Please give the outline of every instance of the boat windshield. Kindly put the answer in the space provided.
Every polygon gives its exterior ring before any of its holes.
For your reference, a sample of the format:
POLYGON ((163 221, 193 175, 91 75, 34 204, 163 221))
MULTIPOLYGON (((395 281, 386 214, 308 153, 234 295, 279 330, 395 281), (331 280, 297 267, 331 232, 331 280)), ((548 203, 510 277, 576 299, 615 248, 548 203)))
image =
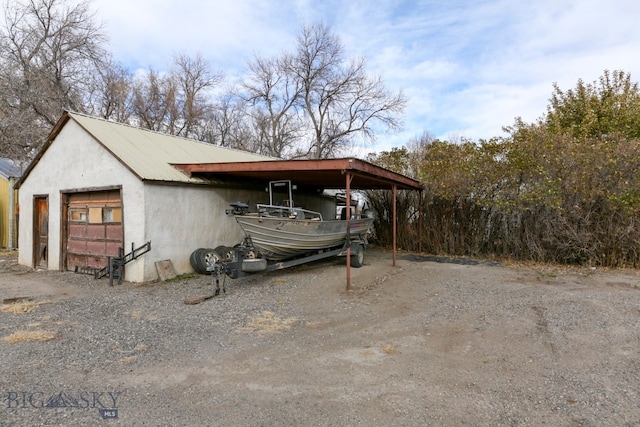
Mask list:
POLYGON ((320 212, 313 211, 297 207, 279 205, 261 204, 257 204, 258 212, 262 216, 284 217, 292 219, 305 219, 322 221, 322 216, 320 212))
POLYGON ((318 220, 322 221, 322 215, 318 212, 309 210, 295 206, 293 199, 293 190, 297 187, 288 180, 279 180, 277 181, 270 181, 268 189, 269 195, 269 204, 257 204, 258 214, 266 216, 287 217, 293 219, 305 219, 318 220))

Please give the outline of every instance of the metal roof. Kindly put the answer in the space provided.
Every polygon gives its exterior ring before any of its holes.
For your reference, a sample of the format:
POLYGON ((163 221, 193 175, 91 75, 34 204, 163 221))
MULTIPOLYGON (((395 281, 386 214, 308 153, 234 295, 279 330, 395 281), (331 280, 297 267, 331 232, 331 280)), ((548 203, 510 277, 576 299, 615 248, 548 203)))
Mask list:
POLYGON ((225 162, 242 162, 265 161, 272 158, 243 151, 217 146, 210 144, 142 129, 74 113, 68 115, 74 120, 141 179, 157 181, 196 182, 202 182, 201 178, 190 177, 171 165, 171 163, 183 163, 204 162, 208 163, 225 162))
POLYGON ((50 134, 46 143, 34 160, 28 167, 18 185, 20 185, 67 123, 72 119, 135 175, 142 180, 166 182, 203 184, 209 182, 204 177, 192 177, 171 165, 171 163, 218 162, 242 162, 267 161, 273 158, 239 150, 217 146, 202 142, 143 129, 77 113, 65 112, 50 134))
POLYGON ((222 180, 227 179, 245 179, 266 181, 288 179, 297 184, 312 187, 328 189, 346 189, 346 173, 353 177, 349 188, 356 189, 392 189, 395 185, 397 189, 422 190, 422 185, 417 181, 402 175, 374 165, 365 161, 353 158, 344 159, 298 160, 275 160, 263 162, 207 163, 177 164, 173 165, 196 177, 211 178, 222 180))

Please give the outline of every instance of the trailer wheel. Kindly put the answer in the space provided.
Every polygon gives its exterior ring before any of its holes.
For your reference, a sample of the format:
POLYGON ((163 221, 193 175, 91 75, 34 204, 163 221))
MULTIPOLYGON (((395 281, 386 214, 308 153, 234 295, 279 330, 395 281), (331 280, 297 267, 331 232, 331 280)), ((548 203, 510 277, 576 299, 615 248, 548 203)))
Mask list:
MULTIPOLYGON (((254 249, 250 249, 245 251, 244 250, 244 254, 243 259, 252 259, 259 258, 259 256, 254 249)), ((234 245, 233 249, 235 250, 236 249, 243 246, 243 245, 244 244, 241 243, 234 245)), ((234 252, 234 257, 235 255, 235 251, 234 252)))
POLYGON ((233 261, 235 257, 235 253, 234 248, 229 247, 221 245, 215 248, 215 252, 220 255, 221 259, 228 262, 233 261))
POLYGON ((351 250, 350 265, 355 268, 359 268, 363 266, 364 264, 364 246, 360 244, 353 246, 351 250))
POLYGON ((222 257, 213 249, 206 249, 202 254, 199 259, 200 264, 205 273, 203 274, 209 274, 212 272, 208 270, 209 267, 213 267, 217 261, 223 261, 222 257))
POLYGON ((193 269, 199 274, 207 274, 206 267, 207 266, 203 266, 202 259, 203 255, 208 250, 205 248, 197 248, 190 256, 190 263, 193 269))

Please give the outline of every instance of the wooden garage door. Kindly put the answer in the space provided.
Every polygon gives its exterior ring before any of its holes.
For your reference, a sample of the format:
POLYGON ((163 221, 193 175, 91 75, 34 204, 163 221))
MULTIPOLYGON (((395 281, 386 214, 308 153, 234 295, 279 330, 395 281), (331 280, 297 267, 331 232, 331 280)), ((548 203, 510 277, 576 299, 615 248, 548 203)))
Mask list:
POLYGON ((67 221, 66 268, 73 271, 76 267, 83 268, 102 268, 107 266, 107 256, 118 256, 118 248, 123 247, 122 203, 119 190, 68 194, 67 221))

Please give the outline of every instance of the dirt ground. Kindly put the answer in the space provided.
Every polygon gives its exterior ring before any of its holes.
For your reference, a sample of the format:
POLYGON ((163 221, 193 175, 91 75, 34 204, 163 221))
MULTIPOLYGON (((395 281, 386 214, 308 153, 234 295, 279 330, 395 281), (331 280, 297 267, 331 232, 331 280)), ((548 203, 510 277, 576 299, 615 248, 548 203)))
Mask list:
POLYGON ((640 272, 636 270, 610 270, 532 265, 528 266, 400 254, 395 267, 388 251, 368 251, 364 267, 351 270, 352 290, 346 291, 344 260, 331 260, 229 282, 226 293, 197 305, 184 305, 183 299, 211 292, 210 278, 202 276, 179 282, 111 287, 71 273, 33 272, 16 267, 10 255, 0 258, 0 294, 3 299, 24 296, 49 303, 40 307, 40 318, 1 313, 3 337, 34 319, 57 319, 62 325, 70 315, 85 327, 76 340, 74 328, 61 328, 57 339, 50 342, 8 344, 0 340, 0 354, 12 364, 2 363, 2 392, 6 425, 54 425, 64 416, 62 425, 223 425, 259 426, 314 425, 348 426, 355 425, 450 426, 475 425, 640 426, 640 272), (14 391, 47 388, 49 394, 60 389, 107 388, 123 393, 117 404, 117 418, 105 419, 76 408, 43 417, 36 405, 28 405, 14 391), (137 342, 126 341, 137 358, 93 367, 92 356, 98 349, 88 337, 109 321, 115 336, 120 328, 140 337, 137 342), (83 353, 85 362, 68 363, 68 369, 48 370, 49 382, 41 383, 31 374, 15 375, 18 371, 68 347, 83 353), (98 299, 110 302, 112 311, 99 306, 98 299))

